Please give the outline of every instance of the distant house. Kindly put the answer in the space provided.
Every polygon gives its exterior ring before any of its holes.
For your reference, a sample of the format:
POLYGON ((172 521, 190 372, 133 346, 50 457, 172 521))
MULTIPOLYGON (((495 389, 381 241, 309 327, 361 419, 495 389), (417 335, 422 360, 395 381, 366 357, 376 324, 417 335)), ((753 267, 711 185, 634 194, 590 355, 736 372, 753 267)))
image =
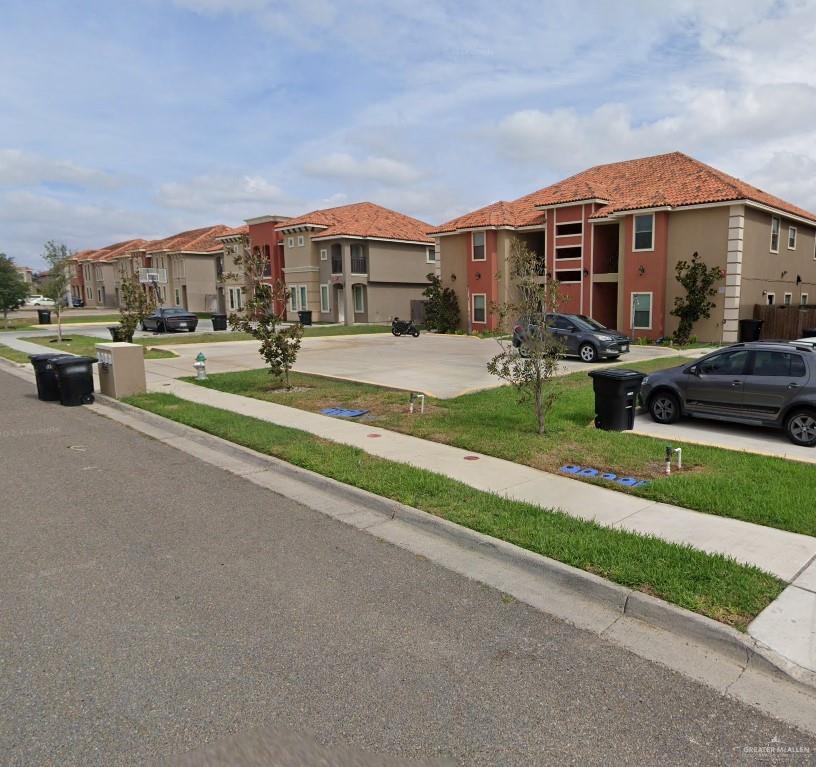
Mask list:
POLYGON ((34 272, 31 268, 24 266, 16 266, 15 264, 15 269, 22 278, 27 285, 30 286, 33 284, 34 272))
POLYGON ((675 264, 697 252, 708 265, 718 265, 727 273, 709 320, 699 322, 694 331, 701 341, 737 341, 739 319, 752 317, 755 303, 807 304, 816 292, 816 215, 678 152, 598 166, 510 202, 496 202, 429 230, 438 239, 443 283, 456 291, 463 311, 462 328, 489 330, 497 325, 490 304, 506 300, 509 291, 508 258, 513 237, 521 239, 539 256, 541 280, 554 277, 560 281, 564 298, 561 311, 591 315, 602 323, 638 337, 656 339, 674 332, 678 320, 669 313, 682 290, 675 280, 675 264))
POLYGON ((277 230, 283 237, 283 275, 290 295, 286 318, 297 321, 299 311, 312 310, 314 321, 346 323, 384 322, 396 316, 410 317, 411 302, 422 300, 422 292, 428 283, 427 274, 436 268, 434 241, 426 233, 431 226, 418 220, 369 202, 363 202, 329 209, 318 210, 292 218, 278 225, 277 230))

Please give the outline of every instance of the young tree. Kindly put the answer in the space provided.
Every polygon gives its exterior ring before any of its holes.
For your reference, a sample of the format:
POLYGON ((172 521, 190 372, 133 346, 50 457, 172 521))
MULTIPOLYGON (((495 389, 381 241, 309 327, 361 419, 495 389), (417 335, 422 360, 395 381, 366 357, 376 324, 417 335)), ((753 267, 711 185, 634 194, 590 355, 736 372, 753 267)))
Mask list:
POLYGON ((679 318, 679 325, 673 336, 674 342, 679 345, 688 344, 694 324, 701 319, 709 319, 711 310, 715 305, 711 300, 717 293, 717 288, 713 285, 724 277, 724 271, 718 266, 708 267, 700 258, 698 252, 694 252, 690 261, 682 260, 677 263, 675 269, 677 282, 686 290, 685 296, 676 296, 671 314, 679 318))
POLYGON ((284 307, 290 296, 284 283, 280 281, 273 285, 263 282, 264 266, 262 254, 244 247, 244 252, 235 257, 236 264, 242 267, 246 280, 244 291, 247 297, 244 314, 232 313, 229 317, 230 328, 248 333, 260 342, 259 352, 269 367, 270 373, 287 390, 291 388, 289 374, 296 360, 302 342, 303 328, 298 322, 287 326, 282 325, 283 317, 276 311, 277 307, 284 307))
POLYGON ((68 303, 66 295, 70 285, 70 267, 69 260, 74 254, 64 244, 49 240, 44 247, 43 258, 49 266, 49 275, 42 288, 43 296, 50 298, 54 301, 58 330, 58 340, 62 342, 61 311, 68 303))
POLYGON ((562 343, 547 327, 544 320, 547 313, 557 311, 560 298, 559 283, 552 278, 540 279, 537 256, 517 237, 510 246, 509 269, 513 299, 492 308, 499 321, 499 329, 504 333, 497 338, 501 351, 488 364, 488 372, 512 384, 517 391, 520 404, 532 402, 539 434, 544 433, 546 417, 558 395, 552 380, 565 351, 562 343), (517 326, 522 339, 522 344, 518 349, 512 345, 512 336, 517 326))
POLYGON ((135 275, 127 275, 123 273, 120 285, 120 295, 122 303, 120 309, 120 340, 131 343, 136 329, 154 309, 156 305, 152 289, 146 291, 135 275))
POLYGON ((450 288, 443 288, 440 278, 433 273, 428 273, 427 278, 431 284, 422 293, 427 299, 425 303, 425 326, 430 330, 434 330, 439 333, 448 333, 456 329, 459 323, 460 313, 456 293, 450 288))
POLYGON ((24 301, 28 294, 27 285, 16 269, 12 258, 0 252, 0 310, 2 310, 5 325, 8 329, 8 312, 16 308, 24 301))

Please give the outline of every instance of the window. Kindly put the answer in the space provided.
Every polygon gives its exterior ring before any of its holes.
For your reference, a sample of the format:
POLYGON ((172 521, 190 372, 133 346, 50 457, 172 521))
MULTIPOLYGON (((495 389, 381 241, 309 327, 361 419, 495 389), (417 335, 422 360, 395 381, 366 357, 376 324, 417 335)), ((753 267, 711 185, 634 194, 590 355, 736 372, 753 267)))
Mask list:
POLYGON ((774 305, 775 301, 775 294, 772 292, 770 292, 766 294, 766 301, 767 305, 774 305))
POLYGON ((485 232, 473 232, 472 237, 472 261, 486 261, 485 248, 485 232))
POLYGON ((556 247, 555 256, 557 260, 568 259, 576 259, 581 257, 582 250, 581 246, 569 246, 567 247, 556 247))
POLYGON ((771 223, 770 252, 775 253, 779 252, 780 222, 780 218, 772 215, 771 223))
POLYGON ((428 247, 426 253, 426 263, 436 263, 436 255, 434 247, 428 247))
POLYGON ((228 291, 230 309, 234 311, 242 311, 242 288, 232 287, 228 291))
POLYGON ((330 289, 328 284, 320 284, 320 290, 321 312, 327 313, 330 312, 331 307, 330 304, 330 289))
POLYGON ((86 287, 86 297, 89 299, 91 299, 92 295, 92 291, 90 287, 86 287))
POLYGON ((308 306, 307 286, 303 285, 298 287, 299 293, 299 309, 306 310, 308 306))
POLYGON ((806 305, 808 304, 809 294, 807 293, 801 293, 800 296, 800 305, 806 305))
POLYGON ((634 215, 634 235, 633 250, 638 251, 650 251, 654 249, 654 214, 647 214, 643 215, 634 215))
POLYGON ((294 247, 294 238, 292 237, 288 237, 287 242, 287 247, 291 248, 294 247))
POLYGON ((547 325, 554 329, 572 332, 576 330, 576 329, 573 323, 565 317, 557 315, 551 315, 547 317, 547 325))
POLYGON ((304 246, 305 242, 305 240, 303 235, 299 235, 297 239, 297 245, 300 247, 304 246))
POLYGON ((352 244, 350 248, 351 274, 367 274, 367 258, 364 252, 362 244, 352 244))
POLYGON ((262 276, 265 277, 271 277, 272 275, 271 251, 269 245, 265 244, 263 247, 262 276))
POLYGON ((581 270, 564 270, 560 271, 556 271, 555 277, 559 282, 567 284, 572 283, 580 283, 581 281, 582 274, 581 270))
POLYGON ((789 226, 788 235, 788 250, 796 250, 797 234, 797 228, 794 226, 789 226))
POLYGON ((632 293, 632 329, 651 329, 652 323, 652 293, 632 293))
POLYGON ((783 297, 783 302, 785 306, 790 306, 792 303, 792 294, 787 292, 786 292, 783 297))
POLYGON ((473 323, 479 323, 483 324, 486 323, 486 294, 473 294, 473 315, 472 319, 473 323))
POLYGON ((556 226, 556 237, 581 235, 583 230, 582 224, 581 220, 576 222, 570 222, 558 224, 556 226))
POLYGON ((359 284, 356 284, 352 286, 354 305, 354 313, 359 314, 365 312, 365 290, 363 285, 359 284))
POLYGON ((103 303, 103 292, 101 288, 97 288, 97 299, 98 303, 103 303))
POLYGON ((705 360, 699 364, 699 372, 706 375, 742 375, 744 371, 749 354, 748 350, 739 350, 716 355, 705 360))
POLYGON ((298 294, 297 287, 293 286, 290 290, 290 310, 294 312, 298 310, 298 294))
POLYGON ((806 373, 805 363, 800 355, 794 353, 771 351, 755 351, 752 375, 757 376, 780 377, 804 377, 806 373))
POLYGON ((177 287, 175 290, 175 305, 178 305, 177 306, 181 304, 180 297, 180 291, 177 287))
POLYGON ((328 250, 326 249, 320 249, 320 260, 323 261, 327 261, 328 259, 328 250))

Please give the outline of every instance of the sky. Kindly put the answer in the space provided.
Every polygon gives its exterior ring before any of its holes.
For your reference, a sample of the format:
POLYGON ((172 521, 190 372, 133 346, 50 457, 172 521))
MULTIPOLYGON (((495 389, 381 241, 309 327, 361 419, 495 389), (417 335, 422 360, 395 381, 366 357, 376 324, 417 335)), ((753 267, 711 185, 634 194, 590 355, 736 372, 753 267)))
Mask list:
POLYGON ((0 249, 25 266, 40 267, 43 242, 53 239, 79 250, 137 237, 155 238, 198 226, 241 223, 247 217, 274 213, 296 215, 317 208, 369 200, 436 224, 499 199, 513 199, 596 164, 679 150, 816 212, 816 0, 628 0, 621 2, 558 0, 343 0, 2 0, 0 39, 0 249))

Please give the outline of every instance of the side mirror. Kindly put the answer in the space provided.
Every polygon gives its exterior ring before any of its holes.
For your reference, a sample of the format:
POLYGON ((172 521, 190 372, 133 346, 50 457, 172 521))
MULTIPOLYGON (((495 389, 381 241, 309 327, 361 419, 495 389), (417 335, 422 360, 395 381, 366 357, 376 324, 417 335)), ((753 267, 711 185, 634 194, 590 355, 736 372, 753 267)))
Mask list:
POLYGON ((700 373, 699 369, 697 365, 692 365, 692 366, 688 368, 686 372, 692 375, 697 376, 699 377, 700 373))

